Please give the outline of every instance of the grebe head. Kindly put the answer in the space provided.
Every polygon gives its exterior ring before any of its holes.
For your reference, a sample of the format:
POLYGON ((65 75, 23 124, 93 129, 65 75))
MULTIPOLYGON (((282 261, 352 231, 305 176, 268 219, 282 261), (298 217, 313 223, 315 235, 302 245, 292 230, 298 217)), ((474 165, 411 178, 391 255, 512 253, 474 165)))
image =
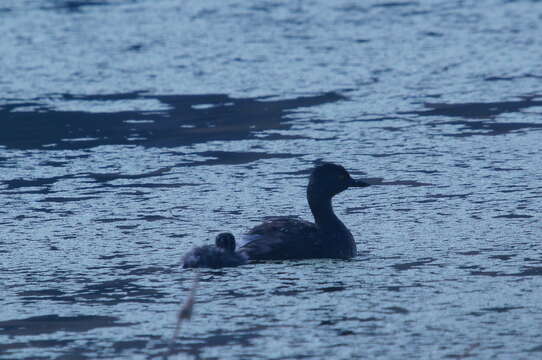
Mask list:
POLYGON ((332 197, 336 195, 350 187, 364 187, 369 186, 369 184, 360 180, 353 179, 345 168, 340 165, 329 163, 325 163, 315 167, 311 174, 307 191, 311 195, 321 197, 332 197))
POLYGON ((215 240, 215 244, 216 246, 225 250, 229 252, 233 252, 234 251, 236 246, 236 242, 234 236, 230 233, 221 233, 219 234, 218 234, 215 240))

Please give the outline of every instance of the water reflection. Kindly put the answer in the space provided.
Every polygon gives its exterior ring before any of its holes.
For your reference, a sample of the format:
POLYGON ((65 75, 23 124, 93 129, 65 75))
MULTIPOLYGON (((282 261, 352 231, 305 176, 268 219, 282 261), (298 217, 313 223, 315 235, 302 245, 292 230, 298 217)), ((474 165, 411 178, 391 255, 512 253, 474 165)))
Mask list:
POLYGON ((56 332, 85 332, 97 328, 108 327, 129 326, 133 324, 119 322, 117 318, 105 316, 92 316, 82 315, 70 317, 66 317, 55 315, 43 315, 45 316, 32 317, 24 319, 4 321, 0 322, 0 329, 5 334, 13 336, 27 335, 50 334, 56 332))
POLYGON ((411 112, 402 112, 405 114, 415 114, 421 117, 459 117, 467 120, 432 121, 432 126, 455 125, 460 126, 455 133, 448 133, 442 134, 449 136, 466 137, 480 135, 496 136, 500 135, 504 135, 521 130, 542 129, 542 124, 535 122, 526 122, 522 121, 508 122, 500 120, 499 121, 493 120, 499 115, 511 113, 519 113, 526 109, 540 107, 542 105, 541 95, 531 95, 529 96, 524 96, 521 100, 496 102, 460 103, 455 104, 435 103, 428 103, 424 105, 430 109, 428 110, 411 112), (482 121, 477 119, 488 119, 482 121))
MULTIPOLYGON (((90 148, 103 145, 140 145, 148 147, 173 147, 211 141, 230 141, 256 138, 257 132, 273 129, 288 129, 292 126, 285 121, 285 116, 290 110, 344 100, 339 94, 334 93, 283 100, 271 100, 264 98, 250 98, 244 99, 232 98, 226 95, 162 95, 146 95, 138 92, 121 94, 76 96, 72 95, 62 95, 60 99, 65 102, 76 101, 106 103, 146 99, 156 100, 166 106, 167 110, 158 110, 107 112, 63 111, 51 109, 47 105, 36 102, 13 103, 0 105, 0 116, 3 120, 0 124, 0 145, 14 149, 73 150, 90 148)), ((257 138, 261 140, 288 138, 300 138, 275 134, 257 138)))

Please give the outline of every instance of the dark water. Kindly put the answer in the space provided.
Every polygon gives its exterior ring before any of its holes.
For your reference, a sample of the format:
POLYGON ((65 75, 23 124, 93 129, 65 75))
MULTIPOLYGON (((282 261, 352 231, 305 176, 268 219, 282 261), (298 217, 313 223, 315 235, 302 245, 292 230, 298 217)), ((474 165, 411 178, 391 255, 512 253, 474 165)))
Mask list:
POLYGON ((3 0, 0 7, 0 359, 156 359, 164 353, 175 326, 175 315, 196 274, 178 266, 181 255, 193 246, 207 243, 221 230, 238 235, 267 215, 297 214, 311 218, 304 196, 307 175, 316 160, 336 161, 375 186, 351 190, 335 198, 336 211, 355 235, 360 253, 351 261, 319 260, 261 263, 217 271, 202 271, 193 320, 183 325, 170 358, 232 359, 444 359, 532 359, 542 356, 542 227, 541 223, 542 173, 542 2, 534 1, 230 1, 135 0, 131 1, 3 0))

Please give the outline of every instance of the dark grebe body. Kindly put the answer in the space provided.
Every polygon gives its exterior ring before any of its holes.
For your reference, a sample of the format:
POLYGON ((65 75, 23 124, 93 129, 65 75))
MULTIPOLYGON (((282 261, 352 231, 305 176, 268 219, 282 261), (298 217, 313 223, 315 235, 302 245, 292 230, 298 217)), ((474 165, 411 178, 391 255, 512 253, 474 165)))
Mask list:
POLYGON ((356 255, 357 251, 355 242, 351 233, 333 212, 332 205, 332 197, 351 187, 365 187, 370 185, 362 181, 353 179, 347 171, 340 165, 326 163, 315 167, 311 174, 307 190, 307 199, 316 223, 311 223, 295 217, 280 217, 270 218, 252 229, 242 237, 240 246, 237 252, 245 255, 251 260, 272 260, 319 258, 332 258, 347 259, 356 255))

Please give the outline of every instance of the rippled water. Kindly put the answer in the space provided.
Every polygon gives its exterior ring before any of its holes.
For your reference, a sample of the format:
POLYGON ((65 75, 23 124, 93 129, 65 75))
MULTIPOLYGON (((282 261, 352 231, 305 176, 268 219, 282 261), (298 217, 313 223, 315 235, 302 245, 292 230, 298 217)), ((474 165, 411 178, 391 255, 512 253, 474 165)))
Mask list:
POLYGON ((347 191, 334 200, 336 211, 358 240, 359 255, 351 261, 316 260, 257 263, 218 271, 202 271, 192 321, 183 324, 169 358, 236 359, 397 359, 420 358, 532 359, 541 356, 542 282, 541 222, 542 174, 542 69, 542 3, 538 1, 306 1, 276 2, 140 0, 126 1, 4 0, 0 6, 0 255, 0 359, 142 359, 162 357, 174 330, 177 311, 192 285, 196 272, 179 268, 180 256, 193 246, 210 242, 218 231, 231 231, 238 236, 266 216, 295 214, 311 219, 304 195, 307 176, 315 161, 335 161, 375 186, 347 191))

